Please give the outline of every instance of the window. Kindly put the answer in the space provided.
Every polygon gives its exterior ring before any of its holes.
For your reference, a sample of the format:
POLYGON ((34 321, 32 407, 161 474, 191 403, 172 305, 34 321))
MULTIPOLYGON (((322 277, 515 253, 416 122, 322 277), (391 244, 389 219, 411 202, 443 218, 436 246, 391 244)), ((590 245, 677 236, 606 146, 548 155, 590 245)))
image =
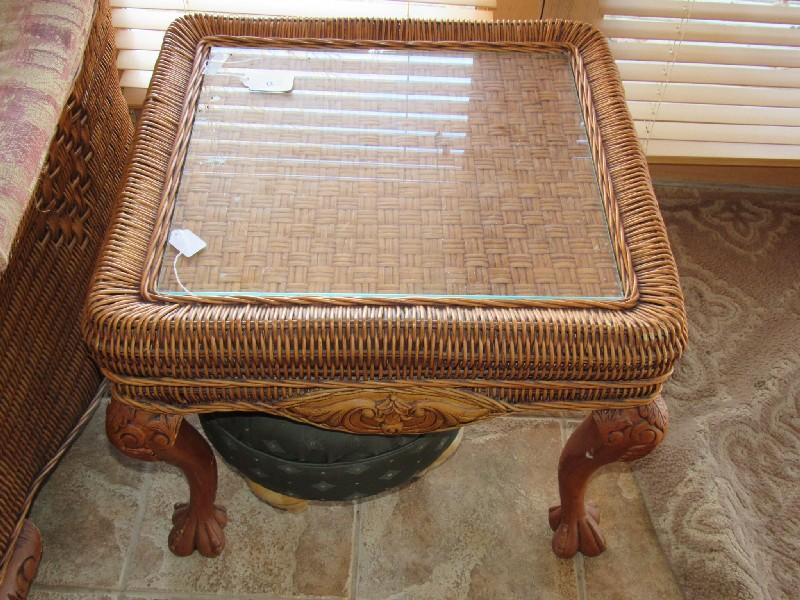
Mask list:
POLYGON ((634 121, 648 159, 655 162, 796 164, 800 159, 800 0, 583 0, 579 3, 556 0, 225 0, 112 0, 123 92, 133 107, 142 103, 166 28, 177 17, 193 12, 266 16, 334 17, 353 16, 466 19, 492 20, 494 13, 528 16, 562 17, 594 20, 595 15, 602 15, 595 23, 607 36, 618 64, 634 121))
POLYGON ((118 67, 121 71, 121 84, 126 98, 131 106, 141 105, 160 49, 165 30, 174 19, 192 12, 262 16, 333 17, 374 17, 491 20, 496 0, 291 0, 111 0, 113 24, 117 29, 116 40, 119 50, 118 67))
POLYGON ((630 109, 649 160, 680 158, 698 162, 723 160, 728 162, 779 161, 800 161, 800 2, 783 0, 715 1, 683 0, 601 0, 602 21, 598 25, 608 37, 622 76, 630 109))

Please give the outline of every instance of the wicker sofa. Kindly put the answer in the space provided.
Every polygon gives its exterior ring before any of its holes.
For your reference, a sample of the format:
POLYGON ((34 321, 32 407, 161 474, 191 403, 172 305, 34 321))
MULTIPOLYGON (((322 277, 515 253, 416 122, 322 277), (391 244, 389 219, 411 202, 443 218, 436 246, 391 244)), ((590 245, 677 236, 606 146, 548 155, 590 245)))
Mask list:
POLYGON ((101 378, 80 339, 79 316, 99 245, 107 228, 110 211, 123 171, 133 128, 119 86, 113 30, 108 0, 5 0, 0 7, 0 598, 24 599, 37 568, 42 546, 37 529, 26 518, 37 490, 90 414, 101 378))

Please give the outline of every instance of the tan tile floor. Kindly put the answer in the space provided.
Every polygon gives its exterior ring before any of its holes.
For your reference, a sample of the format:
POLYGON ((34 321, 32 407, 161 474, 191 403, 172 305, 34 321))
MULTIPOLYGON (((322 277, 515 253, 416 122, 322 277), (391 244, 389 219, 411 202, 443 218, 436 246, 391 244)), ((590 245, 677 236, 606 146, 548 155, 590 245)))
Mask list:
POLYGON ((497 419, 467 427, 464 443, 446 464, 400 490, 356 503, 315 504, 299 515, 276 511, 251 495, 240 477, 221 463, 219 500, 228 507, 227 548, 218 559, 174 557, 165 547, 171 506, 188 494, 181 476, 172 467, 129 460, 112 449, 104 436, 102 407, 41 492, 31 515, 45 537, 45 554, 31 600, 261 599, 266 600, 354 598, 368 600, 521 599, 608 600, 643 599, 676 600, 682 598, 657 541, 637 487, 627 465, 610 467, 593 481, 590 494, 600 505, 609 550, 595 559, 558 560, 551 552, 546 508, 557 500, 556 469, 559 450, 575 422, 557 416, 497 419))

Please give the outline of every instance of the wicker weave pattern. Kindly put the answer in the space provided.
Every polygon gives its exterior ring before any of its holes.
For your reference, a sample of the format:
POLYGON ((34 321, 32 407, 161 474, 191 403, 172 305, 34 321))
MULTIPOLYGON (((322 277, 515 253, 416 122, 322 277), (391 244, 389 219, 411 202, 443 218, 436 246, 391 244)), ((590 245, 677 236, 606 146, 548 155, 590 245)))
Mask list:
POLYGON ((85 336, 109 373, 142 378, 136 382, 119 383, 118 397, 135 403, 137 398, 170 404, 215 402, 218 411, 256 406, 283 396, 279 383, 293 380, 349 385, 354 381, 402 381, 440 378, 487 381, 481 393, 524 404, 544 400, 606 402, 617 407, 619 397, 639 401, 656 393, 686 343, 685 315, 675 267, 646 169, 626 108, 616 68, 603 37, 588 25, 556 21, 513 23, 444 23, 367 20, 254 20, 193 16, 176 22, 168 31, 137 134, 136 146, 118 212, 88 302, 85 336), (184 157, 172 152, 186 126, 182 117, 200 83, 191 76, 206 58, 195 50, 204 43, 233 46, 263 43, 263 38, 308 38, 308 46, 319 46, 324 39, 389 40, 376 45, 412 40, 422 49, 431 49, 428 41, 445 40, 460 48, 494 42, 498 48, 575 47, 577 64, 584 77, 582 97, 590 100, 586 120, 589 137, 602 142, 594 145, 601 187, 614 199, 609 226, 629 258, 619 263, 628 301, 578 307, 555 300, 526 308, 486 300, 467 305, 428 304, 416 300, 393 304, 379 300, 359 305, 312 299, 305 302, 245 301, 232 298, 170 300, 153 293, 147 274, 156 273, 159 229, 164 197, 177 187, 177 179, 168 177, 184 157), (565 385, 554 398, 545 382, 595 382, 591 394, 578 386, 565 385), (219 387, 191 389, 188 383, 197 379, 222 380, 219 387), (242 380, 262 380, 259 393, 241 385, 242 380))
MULTIPOLYGON (((569 58, 559 50, 532 52, 458 52, 391 50, 377 55, 365 49, 309 50, 215 47, 208 57, 214 68, 205 75, 174 211, 172 225, 189 227, 210 243, 207 251, 179 264, 182 283, 194 292, 302 292, 597 297, 622 295, 569 58), (296 74, 291 94, 251 93, 241 79, 261 69, 296 74)), ((174 249, 168 248, 162 261, 159 289, 180 291, 173 270, 174 249)))
POLYGON ((18 231, 7 270, 0 277, 0 459, 0 572, 13 545, 33 496, 47 473, 53 467, 70 437, 76 434, 100 382, 100 376, 80 335, 79 317, 97 253, 106 230, 112 206, 123 171, 133 128, 121 92, 115 63, 116 51, 108 3, 100 1, 81 67, 63 111, 34 195, 18 231))

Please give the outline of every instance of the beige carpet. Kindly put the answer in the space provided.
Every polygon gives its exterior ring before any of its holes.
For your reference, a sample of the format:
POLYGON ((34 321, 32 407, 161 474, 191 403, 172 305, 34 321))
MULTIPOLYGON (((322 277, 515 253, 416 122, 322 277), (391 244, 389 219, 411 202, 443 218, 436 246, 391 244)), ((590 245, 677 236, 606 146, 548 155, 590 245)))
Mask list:
POLYGON ((690 322, 690 345, 665 393, 671 412, 671 432, 662 447, 636 467, 637 477, 659 538, 688 600, 800 599, 800 332, 800 193, 663 186, 656 189, 679 267, 690 322))

